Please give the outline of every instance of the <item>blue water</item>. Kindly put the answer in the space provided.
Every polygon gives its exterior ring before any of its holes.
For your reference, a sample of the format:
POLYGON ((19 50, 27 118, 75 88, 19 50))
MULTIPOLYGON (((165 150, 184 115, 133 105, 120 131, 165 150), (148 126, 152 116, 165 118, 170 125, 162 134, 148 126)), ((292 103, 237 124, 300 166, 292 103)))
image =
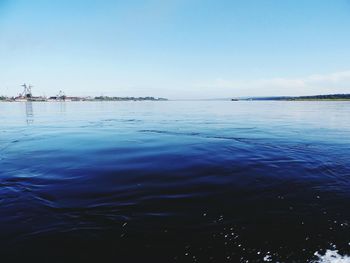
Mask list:
POLYGON ((78 102, 56 103, 0 103, 0 256, 5 262, 217 262, 304 262, 315 260, 315 252, 322 254, 328 249, 337 250, 340 255, 350 254, 350 102, 204 101, 162 101, 158 102, 78 102))

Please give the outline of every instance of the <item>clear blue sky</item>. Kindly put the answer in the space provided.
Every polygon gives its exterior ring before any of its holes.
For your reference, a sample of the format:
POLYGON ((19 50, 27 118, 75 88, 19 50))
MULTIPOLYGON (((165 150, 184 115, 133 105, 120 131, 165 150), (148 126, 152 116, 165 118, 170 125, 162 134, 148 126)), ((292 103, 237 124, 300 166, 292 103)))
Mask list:
POLYGON ((68 0, 53 1, 41 0, 0 0, 0 94, 15 95, 20 91, 20 84, 28 82, 34 85, 35 95, 55 95, 61 88, 68 95, 161 96, 171 98, 215 98, 236 96, 293 95, 336 93, 350 92, 350 0, 229 0, 225 1, 187 0, 114 1, 68 0))

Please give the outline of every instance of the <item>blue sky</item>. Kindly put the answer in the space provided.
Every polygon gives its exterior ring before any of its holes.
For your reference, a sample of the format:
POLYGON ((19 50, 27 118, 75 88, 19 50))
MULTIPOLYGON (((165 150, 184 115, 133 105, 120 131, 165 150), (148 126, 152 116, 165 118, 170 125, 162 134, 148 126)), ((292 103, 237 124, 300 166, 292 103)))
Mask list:
POLYGON ((296 95, 338 93, 350 93, 350 0, 256 0, 228 1, 184 0, 117 1, 65 0, 57 1, 35 0, 0 0, 0 94, 15 95, 20 91, 20 84, 28 82, 34 85, 35 95, 53 95, 62 89, 69 95, 160 96, 171 98, 213 98, 245 96, 296 95))

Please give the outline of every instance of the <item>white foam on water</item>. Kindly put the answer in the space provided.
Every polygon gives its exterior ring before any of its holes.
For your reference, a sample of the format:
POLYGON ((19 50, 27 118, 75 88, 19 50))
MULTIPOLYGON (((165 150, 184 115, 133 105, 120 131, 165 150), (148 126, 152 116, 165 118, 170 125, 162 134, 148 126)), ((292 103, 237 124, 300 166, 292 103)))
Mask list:
POLYGON ((350 263, 350 256, 345 255, 345 256, 340 255, 338 252, 338 250, 326 250, 325 254, 323 255, 322 255, 317 252, 314 254, 319 258, 316 260, 311 262, 316 263, 350 263))
POLYGON ((266 256, 262 259, 266 262, 271 262, 272 260, 271 256, 269 255, 264 255, 266 256))

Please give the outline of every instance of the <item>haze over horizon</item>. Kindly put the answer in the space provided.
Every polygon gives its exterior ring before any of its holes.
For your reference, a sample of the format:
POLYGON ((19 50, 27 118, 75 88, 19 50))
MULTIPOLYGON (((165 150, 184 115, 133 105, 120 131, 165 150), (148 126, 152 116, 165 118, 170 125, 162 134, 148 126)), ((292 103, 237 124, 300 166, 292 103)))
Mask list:
POLYGON ((35 86, 33 91, 35 95, 54 95, 63 89, 67 95, 147 96, 164 97, 171 99, 200 99, 249 96, 289 96, 346 93, 350 93, 350 33, 350 0, 340 0, 280 1, 276 0, 220 1, 179 0, 169 1, 152 0, 148 1, 86 1, 0 0, 0 95, 16 96, 21 90, 20 85, 26 82, 35 86))

